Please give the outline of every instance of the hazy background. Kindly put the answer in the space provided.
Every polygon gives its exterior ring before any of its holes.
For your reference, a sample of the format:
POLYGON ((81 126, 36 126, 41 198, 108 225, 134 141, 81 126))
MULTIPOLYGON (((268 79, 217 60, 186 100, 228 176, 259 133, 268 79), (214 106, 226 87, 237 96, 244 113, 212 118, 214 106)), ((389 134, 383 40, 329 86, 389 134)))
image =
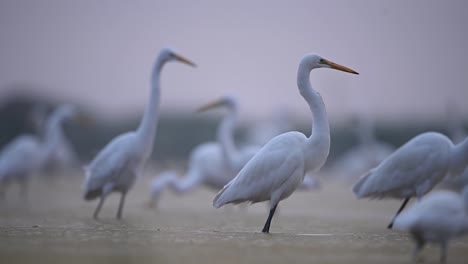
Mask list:
POLYGON ((443 122, 447 114, 447 104, 456 105, 462 115, 468 113, 468 107, 464 102, 468 96, 468 54, 465 49, 468 45, 468 1, 403 0, 391 1, 126 1, 1 0, 0 5, 0 99, 11 98, 12 94, 29 94, 57 102, 75 102, 100 115, 102 119, 111 122, 127 122, 126 130, 134 127, 148 100, 150 70, 160 47, 171 46, 200 66, 196 69, 177 64, 168 65, 163 71, 161 111, 183 118, 181 124, 195 119, 193 111, 196 107, 225 93, 235 94, 241 101, 241 119, 245 121, 260 120, 267 117, 278 107, 285 107, 308 128, 310 124, 310 111, 296 89, 296 71, 299 60, 306 53, 313 52, 360 72, 359 76, 328 70, 318 70, 312 74, 312 84, 323 95, 332 125, 349 120, 353 112, 366 115, 390 127, 414 122, 431 123, 443 122))

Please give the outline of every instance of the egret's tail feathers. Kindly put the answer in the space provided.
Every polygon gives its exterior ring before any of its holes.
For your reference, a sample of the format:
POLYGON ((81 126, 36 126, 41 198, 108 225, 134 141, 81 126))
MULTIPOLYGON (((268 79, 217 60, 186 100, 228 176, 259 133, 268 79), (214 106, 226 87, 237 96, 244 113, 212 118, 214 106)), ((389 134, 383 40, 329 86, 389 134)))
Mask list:
POLYGON ((370 175, 372 174, 372 170, 370 171, 369 171, 365 174, 361 176, 357 183, 354 185, 352 190, 357 197, 357 198, 361 198, 365 197, 366 193, 364 186, 369 176, 370 175))
POLYGON ((223 198, 222 196, 226 189, 227 189, 228 185, 225 185, 222 190, 217 193, 213 201, 213 206, 216 208, 218 208, 227 203, 223 198))

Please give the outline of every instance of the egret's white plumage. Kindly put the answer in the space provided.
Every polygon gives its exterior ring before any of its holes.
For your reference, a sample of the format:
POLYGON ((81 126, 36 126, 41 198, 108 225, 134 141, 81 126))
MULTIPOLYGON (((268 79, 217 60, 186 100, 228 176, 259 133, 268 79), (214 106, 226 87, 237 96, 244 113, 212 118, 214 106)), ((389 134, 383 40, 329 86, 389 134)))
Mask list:
POLYGON ((152 151, 158 120, 158 109, 160 97, 160 74, 163 67, 166 62, 177 60, 192 66, 196 66, 191 62, 177 54, 173 50, 165 48, 161 50, 155 62, 151 79, 151 94, 150 99, 138 129, 135 131, 125 133, 116 137, 101 150, 86 169, 86 179, 84 183, 84 196, 85 200, 91 200, 99 197, 100 201, 93 215, 96 219, 106 197, 112 192, 120 192, 121 196, 117 218, 121 218, 123 205, 127 191, 132 187, 137 176, 141 174, 145 164, 149 157, 152 151))
MULTIPOLYGON (((448 127, 448 131, 450 137, 454 143, 458 143, 462 141, 462 140, 466 138, 466 132, 461 124, 463 122, 459 116, 459 112, 452 105, 447 115, 448 127)), ((460 192, 465 186, 468 186, 468 167, 459 175, 452 175, 452 177, 445 177, 439 185, 440 187, 460 192)))
POLYGON ((277 205, 282 200, 290 196, 302 182, 306 173, 318 170, 326 161, 330 146, 330 137, 329 126, 324 103, 319 93, 311 87, 309 79, 310 71, 316 68, 332 68, 352 73, 357 73, 352 70, 326 60, 315 54, 308 54, 301 60, 298 71, 297 83, 300 93, 308 104, 313 115, 312 135, 308 138, 303 134, 295 131, 282 134, 269 141, 242 169, 233 180, 228 183, 215 197, 213 204, 216 208, 228 203, 239 203, 247 201, 254 203, 270 200, 270 213, 262 232, 268 233, 271 221, 277 205))
POLYGON ((76 109, 70 105, 64 105, 57 108, 47 119, 46 124, 48 128, 43 139, 32 135, 21 135, 6 145, 0 154, 0 188, 4 188, 9 182, 18 182, 22 187, 23 193, 26 194, 26 188, 27 182, 30 176, 42 170, 53 154, 55 147, 55 138, 62 128, 63 121, 73 117, 76 113, 76 109))
MULTIPOLYGON (((45 134, 50 136, 50 148, 48 156, 45 164, 44 165, 44 169, 46 169, 46 173, 48 173, 52 170, 57 170, 73 168, 78 166, 80 162, 78 157, 71 143, 65 134, 63 128, 63 124, 66 119, 64 115, 52 122, 47 122, 45 128, 45 134)), ((62 112, 74 112, 74 115, 78 115, 77 109, 70 105, 66 106, 62 106, 62 112)))
POLYGON ((448 240, 468 233, 468 187, 466 187, 461 195, 452 191, 440 190, 434 191, 423 198, 411 207, 404 211, 394 219, 394 229, 399 230, 408 231, 412 236, 416 243, 416 247, 413 255, 414 259, 426 243, 436 243, 440 244, 441 250, 441 262, 445 262, 447 253, 448 240))
MULTIPOLYGON (((398 215, 411 197, 416 197, 420 198, 427 193, 449 173, 455 175, 464 170, 468 162, 468 138, 458 145, 454 145, 449 138, 442 134, 434 132, 426 132, 415 137, 399 148, 380 164, 363 177, 354 185, 353 190, 358 198, 383 198, 387 197, 394 198, 404 198, 405 201, 397 213, 398 215)), ((392 228, 392 222, 388 227, 392 228)))
POLYGON ((178 177, 175 171, 166 171, 154 179, 151 185, 151 207, 158 200, 163 190, 167 187, 180 194, 188 192, 202 184, 217 191, 227 184, 240 170, 254 154, 258 151, 259 147, 253 146, 249 146, 238 148, 235 143, 234 136, 234 131, 237 124, 238 108, 238 103, 236 99, 228 96, 219 101, 214 104, 210 104, 209 108, 217 106, 227 106, 229 112, 224 117, 218 128, 217 135, 217 142, 209 142, 198 145, 191 152, 189 158, 188 170, 184 176, 178 177))

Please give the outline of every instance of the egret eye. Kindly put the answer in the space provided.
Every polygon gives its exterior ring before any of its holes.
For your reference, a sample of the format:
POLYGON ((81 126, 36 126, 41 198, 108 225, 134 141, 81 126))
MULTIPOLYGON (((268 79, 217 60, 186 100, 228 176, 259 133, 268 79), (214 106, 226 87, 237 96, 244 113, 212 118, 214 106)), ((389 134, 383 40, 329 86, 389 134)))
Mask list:
POLYGON ((325 61, 322 57, 319 62, 321 63, 325 63, 325 61))

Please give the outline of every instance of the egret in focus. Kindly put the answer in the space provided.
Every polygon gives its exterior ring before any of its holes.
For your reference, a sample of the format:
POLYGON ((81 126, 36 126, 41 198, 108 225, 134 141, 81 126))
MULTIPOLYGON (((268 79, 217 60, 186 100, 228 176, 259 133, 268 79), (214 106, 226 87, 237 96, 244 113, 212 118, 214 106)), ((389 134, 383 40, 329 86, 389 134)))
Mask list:
POLYGON ((128 191, 133 185, 137 176, 142 174, 145 164, 152 152, 157 127, 159 111, 158 110, 160 98, 160 74, 163 67, 168 61, 178 61, 195 67, 194 63, 179 55, 170 49, 164 48, 160 52, 156 60, 152 71, 151 84, 151 92, 150 99, 139 126, 136 131, 129 132, 119 135, 107 144, 96 156, 86 169, 86 179, 83 186, 85 200, 91 200, 99 198, 99 202, 92 216, 96 219, 107 196, 112 192, 120 192, 121 196, 117 214, 117 219, 121 218, 125 198, 128 191))
MULTIPOLYGON (((404 201, 394 218, 402 211, 411 197, 416 197, 419 199, 427 193, 448 174, 453 175, 458 175, 466 168, 468 161, 468 138, 455 146, 450 139, 444 135, 436 132, 426 132, 416 136, 399 148, 375 168, 371 170, 354 185, 353 191, 358 198, 391 198, 404 199, 404 201)), ((392 229, 393 223, 393 219, 387 227, 392 229)))
POLYGON ((447 256, 447 247, 450 240, 468 233, 468 187, 465 187, 461 195, 455 192, 443 190, 438 190, 431 193, 421 199, 421 201, 404 211, 394 219, 394 229, 398 230, 407 231, 411 234, 416 244, 412 257, 416 260, 420 251, 422 250, 426 243, 436 243, 440 245, 440 262, 445 263, 447 256))
POLYGON ((261 147, 253 145, 241 148, 237 147, 234 138, 234 132, 237 125, 238 113, 238 100, 234 97, 230 96, 226 96, 221 99, 206 105, 198 110, 205 111, 212 108, 224 106, 228 109, 228 113, 223 118, 218 128, 217 135, 217 142, 207 142, 199 145, 192 150, 189 157, 189 163, 187 172, 184 176, 178 177, 176 171, 166 171, 154 179, 151 185, 151 198, 149 206, 153 207, 155 203, 160 197, 163 190, 168 187, 179 194, 186 193, 201 185, 204 185, 218 191, 230 181, 261 147))
POLYGON ((70 105, 64 105, 59 107, 50 114, 46 122, 47 129, 43 139, 33 135, 21 135, 6 145, 0 154, 0 195, 3 195, 3 189, 10 183, 15 182, 19 184, 23 195, 27 195, 27 187, 29 179, 32 175, 41 171, 47 163, 54 152, 56 140, 56 136, 62 129, 63 122, 76 116, 77 112, 76 108, 70 105))
POLYGON ((315 54, 308 54, 300 61, 297 77, 297 83, 300 93, 308 104, 312 113, 313 119, 312 133, 310 137, 295 131, 285 133, 277 136, 268 142, 242 169, 233 180, 228 183, 214 198, 213 205, 216 209, 228 203, 239 203, 247 201, 254 203, 265 201, 270 201, 270 212, 262 232, 269 233, 271 221, 279 202, 291 195, 302 182, 306 173, 315 171, 321 168, 328 157, 330 146, 330 134, 325 105, 319 93, 311 87, 309 78, 311 70, 318 68, 332 68, 350 73, 357 74, 355 71, 327 60, 315 54))

